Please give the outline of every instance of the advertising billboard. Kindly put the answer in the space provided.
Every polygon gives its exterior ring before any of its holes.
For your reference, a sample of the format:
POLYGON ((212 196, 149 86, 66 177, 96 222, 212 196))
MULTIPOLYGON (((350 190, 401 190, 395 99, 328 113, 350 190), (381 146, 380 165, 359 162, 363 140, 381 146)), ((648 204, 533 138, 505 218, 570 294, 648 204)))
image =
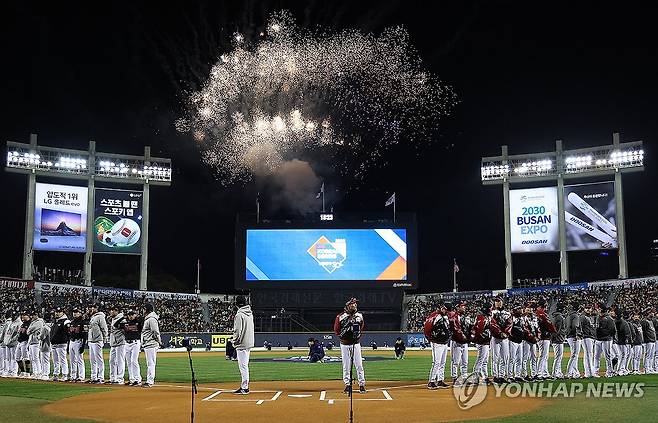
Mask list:
POLYGON ((559 251, 559 241, 557 191, 557 187, 545 187, 541 188, 509 190, 510 210, 511 248, 513 253, 532 252, 542 252, 559 251))
POLYGON ((246 234, 245 281, 407 281, 407 229, 383 229, 247 229, 246 234))
POLYGON ((86 252, 86 239, 87 203, 88 187, 36 183, 35 195, 33 250, 81 252, 86 252))
POLYGON ((99 253, 141 254, 141 239, 142 203, 143 191, 138 191, 99 188, 95 189, 94 231, 93 251, 99 253))
POLYGON ((614 182, 605 182, 601 183, 595 183, 565 186, 564 191, 564 196, 567 250, 574 251, 580 250, 613 249, 618 248, 614 188, 614 182))

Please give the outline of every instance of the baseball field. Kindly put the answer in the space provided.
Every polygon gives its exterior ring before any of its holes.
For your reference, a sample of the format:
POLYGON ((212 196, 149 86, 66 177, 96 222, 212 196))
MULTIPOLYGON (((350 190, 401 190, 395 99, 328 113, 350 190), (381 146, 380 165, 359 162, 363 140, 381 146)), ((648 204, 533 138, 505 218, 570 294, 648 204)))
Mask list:
MULTIPOLYGON (((593 388, 599 397, 572 389, 573 381, 567 381, 563 390, 559 391, 559 381, 527 383, 526 392, 532 392, 531 385, 542 386, 532 395, 520 395, 516 389, 498 390, 492 387, 485 389, 486 398, 468 410, 461 409, 452 388, 432 391, 426 389, 426 379, 431 360, 430 351, 409 351, 403 360, 392 360, 393 351, 364 351, 368 393, 353 396, 354 420, 373 422, 428 422, 482 420, 501 422, 617 421, 654 422, 658 413, 658 375, 638 375, 612 378, 582 379, 576 382, 635 384, 637 397, 605 396, 606 390, 619 393, 619 387, 593 388)), ((222 352, 193 352, 195 370, 200 385, 195 400, 196 422, 216 421, 227 415, 249 422, 269 422, 285 419, 286 423, 305 422, 348 421, 350 400, 342 392, 341 363, 310 363, 279 361, 273 359, 304 355, 302 351, 252 352, 250 394, 245 396, 232 395, 229 391, 238 387, 237 362, 226 361, 222 352)), ((156 386, 150 389, 132 387, 45 382, 22 379, 0 379, 0 421, 16 423, 29 422, 142 422, 146 423, 183 422, 190 420, 190 371, 187 353, 159 353, 157 365, 156 386)), ((332 351, 328 354, 334 356, 340 353, 332 351)), ((471 355, 470 366, 475 361, 471 355)))

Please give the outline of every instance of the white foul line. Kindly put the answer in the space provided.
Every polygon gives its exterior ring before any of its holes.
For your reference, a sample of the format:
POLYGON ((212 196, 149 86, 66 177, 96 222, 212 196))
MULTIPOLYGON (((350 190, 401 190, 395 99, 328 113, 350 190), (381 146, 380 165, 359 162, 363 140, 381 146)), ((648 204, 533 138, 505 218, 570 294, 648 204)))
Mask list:
POLYGON ((382 392, 386 398, 388 400, 392 400, 392 398, 388 392, 386 391, 388 390, 382 390, 382 392))
POLYGON ((322 392, 321 390, 320 397, 320 401, 324 401, 325 399, 326 393, 327 392, 323 390, 322 392))
POLYGON ((215 397, 219 395, 223 391, 217 391, 215 392, 209 396, 203 399, 202 401, 206 401, 210 400, 215 397))

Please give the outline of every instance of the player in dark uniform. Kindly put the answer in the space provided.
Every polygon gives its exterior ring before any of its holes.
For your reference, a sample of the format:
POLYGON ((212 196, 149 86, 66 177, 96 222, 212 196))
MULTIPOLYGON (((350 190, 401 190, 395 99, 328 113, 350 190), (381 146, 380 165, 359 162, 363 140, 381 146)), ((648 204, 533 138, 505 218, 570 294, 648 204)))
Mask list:
POLYGON ((363 367, 360 340, 363 333, 364 325, 364 319, 362 314, 356 310, 358 301, 356 298, 352 298, 346 302, 344 310, 336 316, 334 323, 334 332, 339 337, 341 346, 341 357, 343 365, 343 381, 345 385, 344 393, 351 395, 352 391, 351 387, 352 379, 351 375, 352 365, 352 361, 357 371, 357 377, 359 385, 359 393, 366 393, 365 382, 365 375, 363 367))
POLYGON ((143 323, 137 312, 134 310, 129 310, 126 315, 127 319, 118 327, 124 332, 126 345, 125 352, 125 358, 128 368, 129 380, 124 384, 132 386, 139 386, 141 383, 141 377, 139 359, 141 332, 143 323))
POLYGON ((83 356, 85 346, 88 335, 88 322, 85 317, 77 307, 72 310, 72 315, 73 319, 68 327, 70 340, 69 345, 70 375, 70 381, 75 382, 83 382, 85 379, 85 368, 83 356))
POLYGON ((31 365, 28 350, 28 341, 29 337, 27 331, 31 323, 29 313, 30 312, 24 311, 21 314, 22 323, 19 329, 17 340, 18 344, 16 358, 18 364, 20 377, 28 377, 31 373, 31 365))

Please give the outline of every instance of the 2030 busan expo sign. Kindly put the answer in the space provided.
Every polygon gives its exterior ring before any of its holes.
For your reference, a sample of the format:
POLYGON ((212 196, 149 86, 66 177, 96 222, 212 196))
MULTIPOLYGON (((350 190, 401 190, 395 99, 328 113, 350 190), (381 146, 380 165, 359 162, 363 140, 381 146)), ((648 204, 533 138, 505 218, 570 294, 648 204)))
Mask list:
POLYGON ((513 253, 559 251, 558 209, 557 200, 557 187, 544 187, 540 188, 509 190, 510 208, 511 249, 513 253))

